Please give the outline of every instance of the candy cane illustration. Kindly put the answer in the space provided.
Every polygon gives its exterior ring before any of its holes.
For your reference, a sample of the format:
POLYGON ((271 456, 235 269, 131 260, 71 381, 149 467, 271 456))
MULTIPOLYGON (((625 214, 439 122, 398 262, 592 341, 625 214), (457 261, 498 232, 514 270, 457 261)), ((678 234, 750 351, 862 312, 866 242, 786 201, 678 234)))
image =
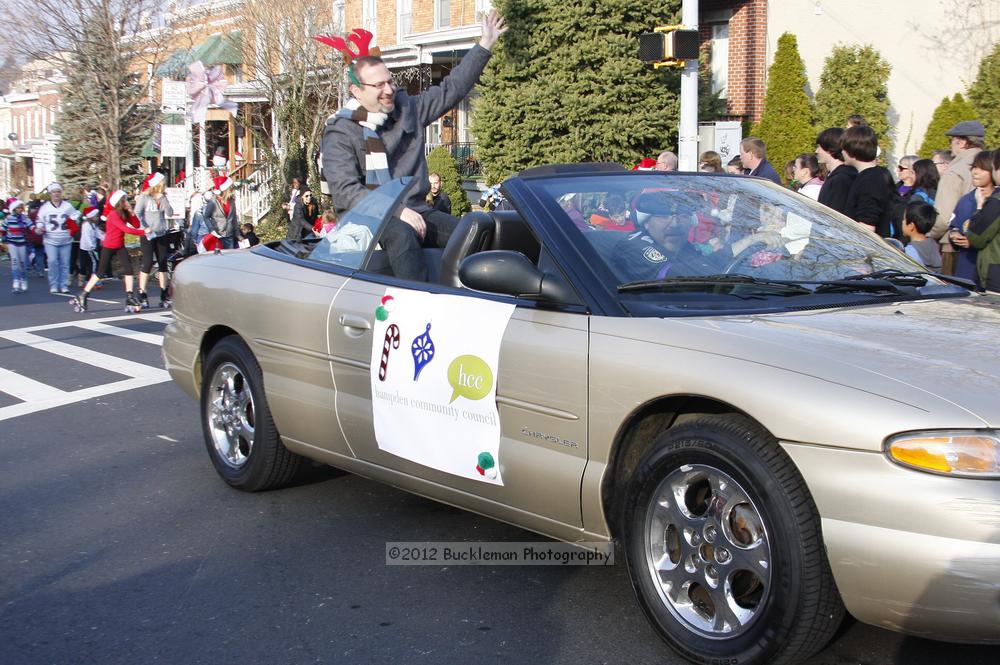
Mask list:
POLYGON ((393 349, 400 347, 400 332, 397 324, 391 324, 386 331, 380 365, 379 374, 379 380, 384 381, 386 377, 390 350, 390 344, 393 349))

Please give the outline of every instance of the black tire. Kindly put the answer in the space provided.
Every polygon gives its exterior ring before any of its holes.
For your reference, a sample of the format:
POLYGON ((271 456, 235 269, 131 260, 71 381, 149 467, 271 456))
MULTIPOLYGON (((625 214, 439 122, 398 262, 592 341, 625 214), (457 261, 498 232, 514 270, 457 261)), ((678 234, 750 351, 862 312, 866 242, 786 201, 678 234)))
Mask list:
POLYGON ((287 450, 281 441, 272 419, 265 397, 261 369, 249 348, 237 336, 229 336, 219 341, 207 355, 202 376, 201 417, 206 446, 217 472, 231 486, 249 492, 276 489, 288 485, 303 466, 304 458, 287 450))
POLYGON ((625 552, 631 581, 646 615, 662 638, 679 654, 697 663, 779 664, 800 662, 825 646, 841 624, 845 612, 827 561, 817 509, 797 468, 771 435, 751 419, 737 415, 696 415, 662 433, 636 469, 628 489, 625 518, 625 552))

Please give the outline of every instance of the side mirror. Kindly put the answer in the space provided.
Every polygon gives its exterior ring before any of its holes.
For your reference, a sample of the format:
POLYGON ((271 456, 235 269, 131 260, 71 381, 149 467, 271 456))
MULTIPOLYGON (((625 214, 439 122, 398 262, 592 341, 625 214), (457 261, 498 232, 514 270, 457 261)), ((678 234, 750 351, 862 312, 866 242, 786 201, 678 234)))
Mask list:
POLYGON ((522 253, 508 250, 494 250, 475 253, 463 260, 459 269, 459 278, 463 285, 474 290, 490 293, 497 293, 519 297, 537 299, 559 303, 575 303, 578 299, 571 289, 559 278, 552 274, 541 271, 522 253))

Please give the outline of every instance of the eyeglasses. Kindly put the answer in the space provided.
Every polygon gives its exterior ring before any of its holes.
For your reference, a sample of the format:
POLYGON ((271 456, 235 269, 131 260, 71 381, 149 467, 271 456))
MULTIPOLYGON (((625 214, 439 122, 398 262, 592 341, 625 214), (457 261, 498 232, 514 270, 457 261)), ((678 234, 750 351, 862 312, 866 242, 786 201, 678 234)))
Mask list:
POLYGON ((390 89, 396 89, 396 84, 392 79, 388 79, 380 82, 374 83, 367 83, 361 82, 360 85, 363 86, 370 87, 378 89, 383 89, 387 87, 390 89))

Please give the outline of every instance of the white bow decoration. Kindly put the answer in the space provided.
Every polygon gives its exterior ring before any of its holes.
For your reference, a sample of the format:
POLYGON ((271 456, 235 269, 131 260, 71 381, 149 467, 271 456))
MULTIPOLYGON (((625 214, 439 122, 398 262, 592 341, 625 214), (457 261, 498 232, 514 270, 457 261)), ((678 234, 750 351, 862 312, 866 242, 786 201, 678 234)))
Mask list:
POLYGON ((223 74, 221 65, 216 65, 207 70, 199 59, 188 66, 189 72, 186 78, 186 92, 193 102, 191 114, 193 123, 203 123, 209 106, 214 105, 229 112, 235 117, 238 106, 235 102, 228 101, 224 94, 228 83, 223 74))

